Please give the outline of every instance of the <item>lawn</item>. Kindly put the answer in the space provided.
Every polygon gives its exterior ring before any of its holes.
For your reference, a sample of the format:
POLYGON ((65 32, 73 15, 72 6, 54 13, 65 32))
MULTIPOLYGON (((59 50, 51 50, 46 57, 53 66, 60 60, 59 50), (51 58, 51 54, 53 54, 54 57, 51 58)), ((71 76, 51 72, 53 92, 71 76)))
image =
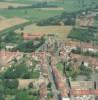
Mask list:
POLYGON ((62 72, 64 68, 63 67, 62 63, 57 63, 57 69, 62 72))
POLYGON ((5 17, 8 18, 12 17, 16 17, 16 16, 28 19, 34 21, 36 21, 49 18, 50 17, 52 17, 60 14, 64 11, 58 10, 51 10, 45 11, 38 9, 29 8, 25 9, 18 9, 8 10, 10 9, 4 10, 0 10, 0 15, 5 17))

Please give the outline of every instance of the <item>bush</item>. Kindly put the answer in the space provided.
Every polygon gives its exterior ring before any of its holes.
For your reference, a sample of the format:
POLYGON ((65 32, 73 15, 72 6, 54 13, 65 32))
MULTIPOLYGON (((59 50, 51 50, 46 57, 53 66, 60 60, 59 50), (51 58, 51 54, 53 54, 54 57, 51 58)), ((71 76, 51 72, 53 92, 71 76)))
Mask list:
POLYGON ((30 83, 29 83, 28 87, 29 89, 34 87, 32 82, 30 83))

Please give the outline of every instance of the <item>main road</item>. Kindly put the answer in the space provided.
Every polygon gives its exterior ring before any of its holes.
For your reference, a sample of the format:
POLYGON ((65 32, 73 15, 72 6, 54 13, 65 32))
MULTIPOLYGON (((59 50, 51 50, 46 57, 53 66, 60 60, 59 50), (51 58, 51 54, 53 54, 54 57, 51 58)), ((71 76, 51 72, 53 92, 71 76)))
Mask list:
MULTIPOLYGON (((52 84, 52 91, 55 98, 55 100, 61 100, 59 99, 58 92, 57 88, 56 88, 56 84, 55 84, 54 77, 52 71, 51 65, 49 65, 49 62, 47 57, 47 68, 48 68, 48 76, 51 83, 52 84)), ((48 56, 47 56, 48 57, 48 56)))
MULTIPOLYGON (((50 81, 52 85, 52 90, 55 100, 61 100, 59 98, 58 91, 56 87, 55 81, 54 78, 52 71, 52 68, 50 64, 49 63, 48 56, 49 58, 49 53, 47 52, 45 61, 47 66, 48 72, 48 76, 50 81)), ((36 52, 40 52, 40 49, 42 52, 44 47, 44 50, 47 44, 47 41, 45 41, 45 43, 39 47, 36 51, 36 52)))

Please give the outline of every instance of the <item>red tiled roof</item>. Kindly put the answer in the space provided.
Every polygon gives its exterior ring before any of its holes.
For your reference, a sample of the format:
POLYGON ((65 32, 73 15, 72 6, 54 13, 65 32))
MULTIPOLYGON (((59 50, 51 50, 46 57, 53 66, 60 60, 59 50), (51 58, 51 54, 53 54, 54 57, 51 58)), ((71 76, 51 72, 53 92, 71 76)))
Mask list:
POLYGON ((62 76, 59 71, 58 71, 56 67, 51 68, 53 69, 54 76, 55 74, 57 88, 58 88, 62 97, 67 97, 68 95, 67 87, 65 85, 63 81, 64 81, 64 80, 62 76))
POLYGON ((93 45, 90 43, 81 43, 81 48, 93 48, 93 45))
POLYGON ((45 98, 47 95, 47 87, 45 83, 46 82, 42 82, 40 85, 40 96, 41 98, 45 98))
POLYGON ((93 94, 94 95, 98 95, 98 89, 96 90, 72 90, 72 95, 76 96, 89 95, 93 94))
POLYGON ((36 38, 40 38, 42 35, 39 33, 35 33, 37 34, 24 34, 23 36, 24 40, 31 40, 36 38))

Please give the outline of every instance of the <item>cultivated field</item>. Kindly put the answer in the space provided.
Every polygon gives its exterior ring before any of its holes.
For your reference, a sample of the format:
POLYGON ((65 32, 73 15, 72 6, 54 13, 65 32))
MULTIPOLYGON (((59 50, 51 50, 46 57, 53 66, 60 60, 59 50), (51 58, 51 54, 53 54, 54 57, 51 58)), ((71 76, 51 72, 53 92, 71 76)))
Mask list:
MULTIPOLYGON (((9 2, 13 2, 24 3, 22 2, 26 3, 39 2, 46 2, 46 0, 6 0, 5 1, 9 2)), ((47 0, 47 2, 63 2, 65 0, 47 0)))
POLYGON ((17 3, 19 3, 24 4, 22 3, 27 4, 32 4, 36 2, 44 2, 48 1, 46 2, 50 5, 55 5, 56 6, 65 8, 65 11, 68 12, 77 11, 78 10, 85 9, 85 7, 87 8, 91 8, 89 7, 93 6, 94 3, 91 3, 94 1, 96 5, 98 2, 98 0, 84 0, 84 3, 86 6, 81 8, 81 6, 82 0, 6 0, 7 1, 17 3), (91 4, 92 4, 92 5, 91 6, 91 4))
POLYGON ((40 34, 38 35, 47 34, 55 34, 62 38, 64 37, 65 38, 70 32, 72 28, 71 26, 38 26, 34 24, 30 25, 29 25, 25 27, 23 31, 19 30, 21 29, 16 30, 17 33, 21 33, 22 32, 32 34, 37 35, 40 34))
POLYGON ((16 17, 8 19, 0 20, 0 31, 2 31, 8 28, 12 27, 16 25, 22 24, 28 22, 28 20, 21 18, 16 17))
POLYGON ((6 18, 2 16, 0 16, 0 21, 7 19, 6 18))
POLYGON ((48 10, 44 10, 29 8, 25 8, 27 9, 17 9, 9 10, 11 9, 4 10, 0 10, 0 15, 6 17, 6 18, 17 17, 15 16, 20 17, 21 17, 26 19, 34 21, 34 22, 37 21, 49 18, 50 17, 57 16, 55 15, 59 15, 64 11, 62 10, 50 10, 46 11, 48 10))
POLYGON ((28 5, 30 4, 25 4, 13 3, 4 2, 0 2, 0 9, 4 9, 10 7, 10 6, 15 8, 20 7, 30 6, 28 5))

